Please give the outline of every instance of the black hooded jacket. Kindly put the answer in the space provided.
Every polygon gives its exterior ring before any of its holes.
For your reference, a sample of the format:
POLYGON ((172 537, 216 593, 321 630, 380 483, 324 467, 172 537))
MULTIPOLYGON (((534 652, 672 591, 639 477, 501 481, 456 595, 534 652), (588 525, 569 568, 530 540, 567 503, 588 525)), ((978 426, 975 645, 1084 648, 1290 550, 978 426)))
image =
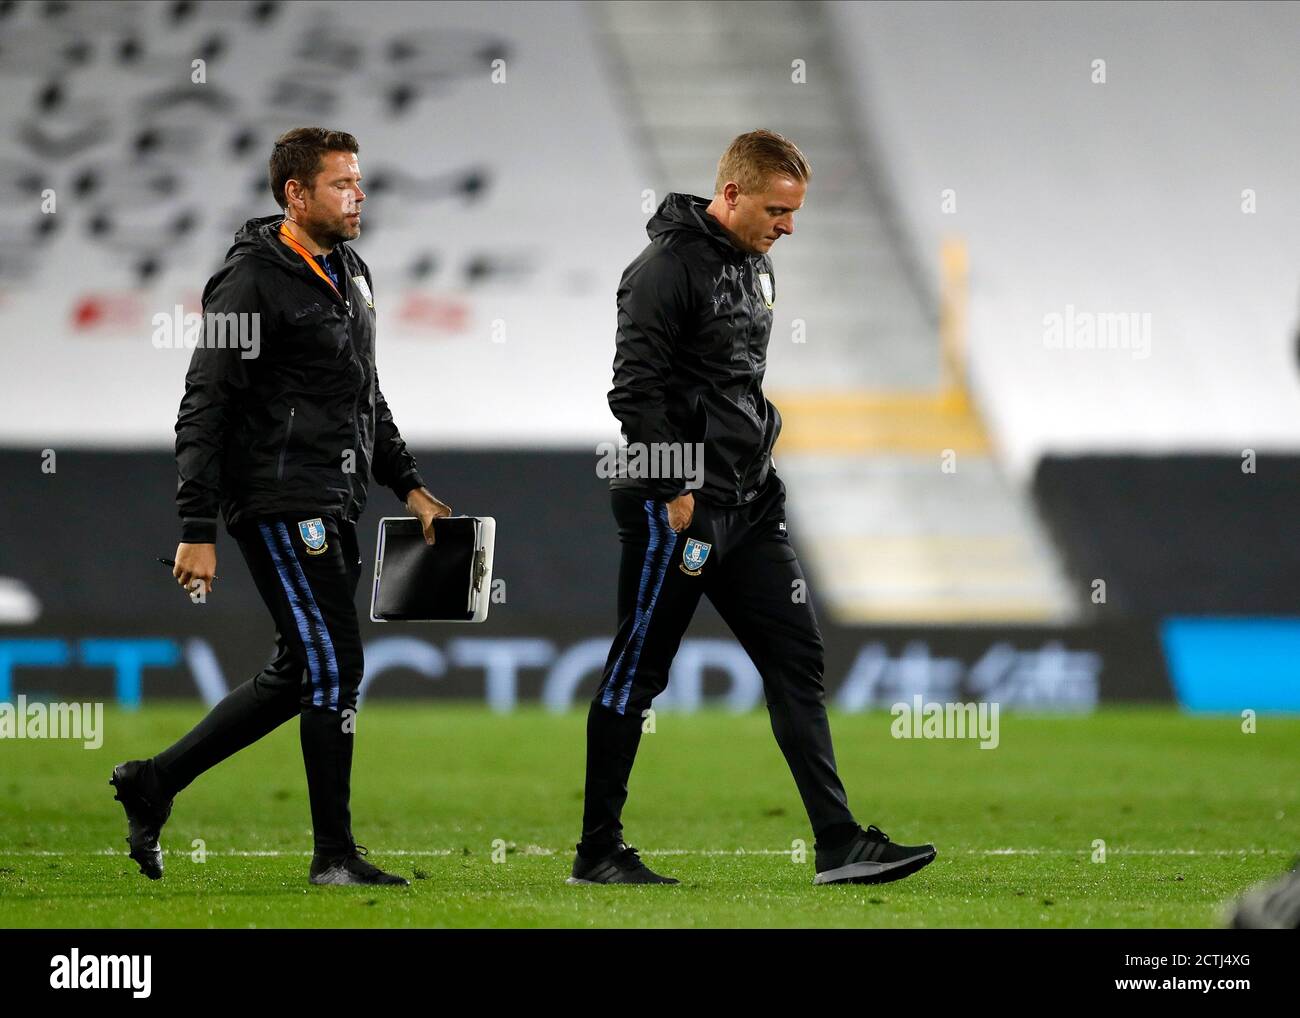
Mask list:
POLYGON ((367 476, 392 489, 399 499, 423 484, 380 389, 374 362, 375 318, 370 273, 364 262, 344 243, 334 249, 342 268, 338 290, 278 236, 282 215, 251 220, 239 231, 221 269, 208 281, 201 298, 205 316, 251 313, 259 314, 257 356, 249 357, 235 343, 206 339, 195 347, 176 424, 177 496, 183 543, 214 543, 218 509, 229 527, 256 516, 293 512, 358 520, 367 500, 367 476))
POLYGON ((668 500, 693 488, 684 477, 636 477, 635 449, 650 449, 655 442, 703 445, 702 485, 693 491, 697 498, 715 505, 738 505, 752 500, 769 477, 772 449, 781 429, 780 415, 762 391, 776 286, 769 257, 740 251, 706 209, 709 200, 675 192, 668 195, 646 228, 651 242, 623 273, 617 295, 617 337, 609 404, 629 444, 628 461, 632 468, 611 479, 611 487, 631 490, 651 499, 668 500))

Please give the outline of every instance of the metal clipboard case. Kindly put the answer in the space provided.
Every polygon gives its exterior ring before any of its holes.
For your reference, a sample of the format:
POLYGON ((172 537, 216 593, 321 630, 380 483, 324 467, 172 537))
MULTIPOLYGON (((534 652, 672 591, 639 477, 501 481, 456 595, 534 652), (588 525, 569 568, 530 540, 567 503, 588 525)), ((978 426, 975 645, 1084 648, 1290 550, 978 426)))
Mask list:
POLYGON ((435 545, 426 545, 418 517, 384 517, 379 520, 370 616, 372 621, 448 622, 475 623, 486 621, 489 611, 495 535, 495 518, 458 516, 435 519, 435 545))

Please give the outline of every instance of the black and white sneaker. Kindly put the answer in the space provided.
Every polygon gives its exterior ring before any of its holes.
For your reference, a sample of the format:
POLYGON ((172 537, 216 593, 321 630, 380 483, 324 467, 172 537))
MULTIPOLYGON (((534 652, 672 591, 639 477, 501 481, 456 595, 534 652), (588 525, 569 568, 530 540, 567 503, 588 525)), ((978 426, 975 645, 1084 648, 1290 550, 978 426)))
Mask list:
POLYGON ((1229 916, 1229 927, 1236 929, 1300 929, 1300 860, 1295 868, 1278 878, 1255 886, 1247 891, 1234 905, 1229 916))
POLYGON ((314 885, 381 885, 408 886, 409 882, 403 877, 385 872, 361 858, 369 853, 364 846, 354 845, 352 852, 331 856, 314 855, 310 869, 309 882, 314 885))
POLYGON ((136 760, 116 765, 109 783, 117 790, 114 799, 123 805, 128 822, 129 857, 139 865, 141 873, 153 881, 163 877, 163 857, 159 842, 161 828, 170 816, 173 800, 161 798, 156 788, 148 782, 146 770, 148 761, 136 760))
POLYGON ((620 843, 612 852, 595 860, 586 859, 579 853, 575 858, 571 875, 565 882, 570 885, 599 884, 679 884, 677 879, 659 875, 650 870, 640 859, 636 849, 620 843))
POLYGON ((834 849, 816 848, 816 873, 814 884, 860 883, 865 884, 884 883, 903 878, 921 869, 935 859, 936 851, 933 845, 905 846, 894 843, 876 825, 870 825, 847 844, 834 849))

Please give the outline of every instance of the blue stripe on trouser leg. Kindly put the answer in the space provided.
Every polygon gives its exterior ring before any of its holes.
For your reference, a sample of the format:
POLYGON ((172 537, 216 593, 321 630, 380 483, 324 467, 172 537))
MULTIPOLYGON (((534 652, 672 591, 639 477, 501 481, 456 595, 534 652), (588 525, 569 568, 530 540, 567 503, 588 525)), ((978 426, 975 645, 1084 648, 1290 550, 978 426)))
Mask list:
POLYGON ((636 669, 654 608, 669 564, 675 549, 675 544, 677 535, 668 524, 666 505, 661 505, 662 518, 659 522, 663 530, 664 548, 659 560, 653 587, 644 615, 641 634, 636 643, 617 708, 618 714, 624 714, 632 689, 636 669))
POLYGON ((313 702, 317 705, 337 710, 339 698, 339 671, 336 656, 330 635, 292 545, 286 525, 282 522, 277 522, 276 527, 291 575, 295 577, 298 583, 304 609, 311 624, 315 630, 329 684, 327 695, 323 704, 313 702))
POLYGON ((654 517, 652 500, 646 500, 643 504, 647 515, 648 523, 648 543, 643 559, 643 566, 638 588, 633 630, 615 662, 605 686, 601 700, 602 706, 612 707, 617 678, 624 661, 628 649, 640 628, 645 602, 646 592, 655 570, 655 560, 659 545, 659 536, 654 517))
POLYGON ((320 661, 317 653, 316 642, 307 618, 307 614, 297 590, 289 575, 286 565, 270 528, 264 523, 259 523, 259 528, 281 581, 301 640, 305 648, 312 692, 312 704, 320 706, 323 696, 320 661))
POLYGON ((633 630, 612 671, 608 687, 602 701, 605 706, 613 706, 620 715, 625 712, 634 681, 636 669, 664 576, 675 546, 676 534, 668 524, 666 506, 648 499, 645 504, 650 536, 638 594, 638 607, 633 630), (618 704, 613 704, 616 687, 618 691, 618 704))

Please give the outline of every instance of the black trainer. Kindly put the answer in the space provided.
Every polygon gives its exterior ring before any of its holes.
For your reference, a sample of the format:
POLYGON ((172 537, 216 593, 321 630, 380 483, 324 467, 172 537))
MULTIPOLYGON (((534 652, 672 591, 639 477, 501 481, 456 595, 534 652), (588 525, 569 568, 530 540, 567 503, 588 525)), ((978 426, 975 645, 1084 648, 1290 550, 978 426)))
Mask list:
POLYGON ((1270 881, 1256 885, 1247 891, 1233 906, 1228 917, 1230 927, 1236 929, 1300 929, 1300 859, 1290 872, 1270 881))
POLYGON ((571 875, 565 882, 570 885, 602 884, 679 884, 677 879, 659 875, 650 870, 640 859, 636 849, 620 843, 610 853, 595 860, 587 860, 579 853, 575 858, 571 875))
POLYGON ((894 843, 876 825, 870 825, 847 844, 834 849, 816 848, 816 875, 813 884, 861 883, 865 884, 884 883, 903 878, 921 869, 935 859, 936 851, 933 845, 905 846, 894 843))
POLYGON ((385 872, 361 858, 369 853, 364 846, 354 845, 352 852, 333 856, 314 855, 310 869, 310 883, 316 885, 385 885, 408 886, 409 882, 403 877, 385 872))
POLYGON ((172 810, 173 799, 161 800, 155 787, 151 786, 143 772, 149 762, 136 759, 115 766, 109 784, 117 790, 114 799, 122 803, 128 822, 129 857, 139 865, 141 873, 153 881, 163 877, 163 857, 159 842, 160 833, 172 810))

